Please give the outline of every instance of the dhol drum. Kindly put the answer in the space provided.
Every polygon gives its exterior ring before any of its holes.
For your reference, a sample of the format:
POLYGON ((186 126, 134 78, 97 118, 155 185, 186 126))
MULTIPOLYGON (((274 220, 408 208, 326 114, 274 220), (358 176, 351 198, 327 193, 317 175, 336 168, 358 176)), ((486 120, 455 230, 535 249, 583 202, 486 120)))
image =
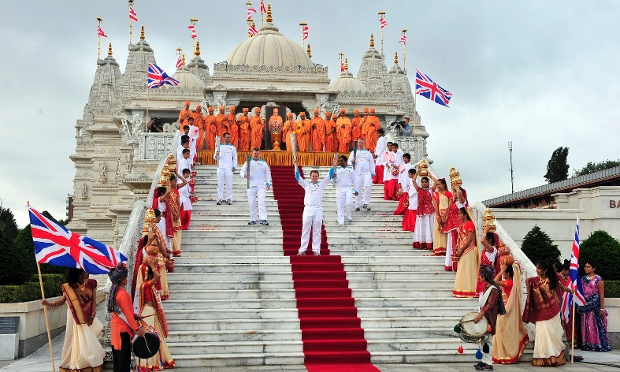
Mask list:
POLYGON ((159 350, 160 344, 160 340, 159 336, 153 327, 149 325, 141 319, 137 322, 145 328, 144 338, 136 334, 132 342, 132 348, 133 352, 138 358, 142 359, 146 359, 150 358, 156 354, 159 350))
POLYGON ((470 343, 477 343, 481 338, 485 337, 488 330, 488 322, 485 317, 482 317, 478 323, 474 323, 474 319, 478 314, 478 312, 470 312, 462 317, 459 323, 460 327, 460 331, 459 336, 463 341, 470 343))

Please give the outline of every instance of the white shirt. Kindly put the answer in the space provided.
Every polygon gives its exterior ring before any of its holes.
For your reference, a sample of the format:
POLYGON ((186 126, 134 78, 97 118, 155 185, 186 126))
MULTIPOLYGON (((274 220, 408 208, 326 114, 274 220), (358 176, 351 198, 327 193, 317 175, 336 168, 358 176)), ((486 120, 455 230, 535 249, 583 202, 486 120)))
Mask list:
POLYGON ((336 169, 335 174, 336 175, 334 179, 336 186, 338 190, 350 190, 354 184, 354 180, 355 172, 351 166, 345 167, 347 168, 339 167, 336 169))
POLYGON ((302 178, 301 177, 298 171, 295 172, 296 179, 300 186, 304 188, 305 192, 304 201, 304 205, 310 207, 322 207, 322 198, 325 187, 329 184, 330 180, 329 176, 320 181, 315 184, 302 178))
POLYGON ((355 166, 354 168, 356 175, 364 175, 369 172, 374 174, 375 168, 375 164, 374 159, 372 155, 369 150, 363 149, 365 150, 358 150, 356 153, 354 159, 354 151, 351 152, 348 161, 348 165, 353 165, 353 160, 355 160, 355 166))
POLYGON ((182 152, 185 148, 181 146, 178 146, 177 149, 177 161, 179 161, 183 158, 182 153, 182 152))
MULTIPOLYGON (((180 137, 179 135, 178 146, 179 147, 181 147, 181 144, 183 135, 186 135, 184 132, 180 137)), ((189 137, 189 133, 187 134, 189 137)))
MULTIPOLYGON (((182 187, 178 189, 180 197, 181 198, 185 199, 189 199, 190 195, 190 193, 189 184, 187 184, 182 187)), ((183 182, 179 179, 178 183, 182 183, 183 182)))
POLYGON ((190 137, 190 143, 195 143, 199 136, 199 129, 198 127, 194 125, 190 125, 189 134, 188 134, 190 137))
POLYGON ((414 187, 412 179, 409 179, 408 188, 409 201, 409 205, 408 209, 411 210, 417 210, 418 208, 418 193, 416 188, 414 187))
POLYGON ((182 173, 184 169, 189 169, 191 173, 192 167, 192 162, 189 157, 186 159, 182 157, 177 161, 177 170, 179 174, 183 174, 182 173))
MULTIPOLYGON (((271 178, 270 169, 267 163, 262 159, 257 160, 256 162, 253 158, 250 162, 250 187, 258 187, 271 186, 271 178)), ((241 177, 245 179, 247 170, 248 163, 246 162, 243 166, 240 173, 241 177)))
MULTIPOLYGON (((232 144, 228 144, 222 143, 219 148, 219 155, 218 168, 231 169, 237 167, 237 155, 236 148, 232 144)), ((217 152, 214 152, 214 159, 218 160, 217 152)))
POLYGON ((385 159, 384 161, 383 155, 387 150, 387 144, 386 140, 384 136, 382 136, 378 138, 378 139, 375 150, 375 154, 377 157, 377 162, 376 160, 377 165, 381 165, 385 164, 385 159))
POLYGON ((399 181, 398 182, 401 186, 404 192, 406 192, 408 187, 409 187, 409 181, 411 180, 409 176, 408 171, 413 168, 413 164, 409 163, 403 163, 399 168, 399 172, 400 172, 398 176, 399 181))

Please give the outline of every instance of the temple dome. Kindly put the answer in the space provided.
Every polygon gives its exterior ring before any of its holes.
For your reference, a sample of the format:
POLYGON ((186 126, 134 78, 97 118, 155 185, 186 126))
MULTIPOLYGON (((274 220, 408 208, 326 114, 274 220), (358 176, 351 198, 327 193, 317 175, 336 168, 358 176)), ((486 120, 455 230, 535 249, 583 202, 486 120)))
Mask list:
POLYGON ((197 76, 190 72, 186 66, 183 66, 174 73, 173 78, 179 81, 178 87, 192 89, 204 89, 206 86, 204 82, 197 76))
POLYGON ((360 81, 353 76, 348 69, 340 74, 339 78, 331 82, 328 89, 343 92, 366 92, 367 90, 366 86, 360 81))
POLYGON ((271 22, 267 22, 257 35, 248 38, 239 44, 227 57, 226 62, 231 65, 266 66, 300 66, 310 68, 315 66, 315 65, 300 45, 280 33, 278 28, 274 26, 271 22))

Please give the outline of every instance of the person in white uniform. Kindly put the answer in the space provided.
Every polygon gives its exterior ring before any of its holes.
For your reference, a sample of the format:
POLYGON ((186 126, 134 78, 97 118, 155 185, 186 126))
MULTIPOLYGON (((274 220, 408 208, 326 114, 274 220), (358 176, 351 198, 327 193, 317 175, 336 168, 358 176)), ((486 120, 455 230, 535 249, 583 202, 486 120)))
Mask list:
POLYGON ((177 159, 177 171, 179 174, 185 169, 189 169, 191 174, 192 168, 193 170, 192 162, 190 158, 191 153, 190 149, 185 149, 185 147, 182 151, 182 157, 179 159, 177 159))
POLYGON ((191 150, 190 159, 192 160, 192 164, 195 162, 196 158, 197 150, 196 145, 197 147, 197 140, 199 136, 199 131, 200 129, 196 126, 194 124, 194 118, 190 118, 188 119, 189 127, 189 134, 188 134, 190 138, 190 152, 191 150))
POLYGON ((249 187, 247 191, 250 215, 250 220, 247 225, 255 225, 257 217, 256 205, 258 196, 258 215, 261 225, 269 225, 267 218, 267 214, 265 204, 266 191, 270 190, 271 184, 271 175, 269 165, 262 159, 260 159, 260 152, 258 148, 254 148, 252 152, 252 159, 244 164, 240 173, 242 178, 248 179, 248 168, 249 166, 249 187))
MULTIPOLYGON (((303 179, 299 172, 297 160, 295 158, 294 163, 295 177, 300 186, 305 189, 304 204, 304 209, 302 217, 302 227, 301 244, 297 255, 305 255, 308 246, 311 229, 313 238, 312 249, 314 255, 319 256, 321 244, 321 228, 323 219, 322 200, 323 192, 325 188, 329 183, 334 173, 334 168, 330 169, 330 175, 319 182, 319 172, 313 169, 310 174, 310 182, 303 179)), ((335 158, 333 166, 337 165, 335 158)))
POLYGON ((377 132, 379 136, 376 146, 374 154, 375 162, 375 174, 377 175, 377 179, 373 182, 377 184, 381 184, 385 181, 383 179, 384 173, 384 167, 386 163, 384 155, 387 150, 387 142, 385 137, 383 128, 378 128, 377 132))
POLYGON ((226 203, 231 206, 233 199, 233 193, 232 189, 233 177, 233 173, 236 169, 237 165, 237 152, 235 147, 230 143, 231 135, 227 132, 223 134, 224 139, 224 143, 222 143, 214 154, 214 158, 218 162, 217 177, 218 184, 217 185, 217 192, 218 196, 217 205, 221 205, 224 198, 224 182, 226 185, 226 203))
POLYGON ((357 152, 351 152, 348 161, 348 163, 354 167, 355 173, 355 181, 354 185, 355 193, 355 210, 359 211, 361 206, 365 209, 370 210, 370 206, 372 186, 372 180, 375 175, 375 161, 372 153, 365 148, 365 138, 359 138, 357 142, 357 152))
MULTIPOLYGON (((355 181, 355 171, 351 166, 347 166, 347 158, 345 155, 341 155, 338 160, 339 166, 336 170, 332 181, 335 182, 336 188, 337 216, 338 225, 343 226, 344 224, 345 214, 348 221, 352 221, 352 217, 351 212, 353 204, 353 189, 355 181)), ((355 192, 358 194, 356 189, 355 192)))

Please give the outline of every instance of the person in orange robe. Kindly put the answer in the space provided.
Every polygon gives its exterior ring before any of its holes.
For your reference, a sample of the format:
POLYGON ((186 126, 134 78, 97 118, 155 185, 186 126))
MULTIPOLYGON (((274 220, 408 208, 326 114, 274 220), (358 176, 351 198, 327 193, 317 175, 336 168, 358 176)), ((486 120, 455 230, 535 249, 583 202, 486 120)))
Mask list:
POLYGON ((260 149, 263 141, 263 132, 265 123, 261 116, 260 117, 261 112, 261 108, 255 108, 255 115, 250 119, 251 137, 251 149, 256 148, 260 149))
POLYGON ((184 105, 184 109, 181 110, 179 114, 179 120, 178 118, 180 132, 183 133, 183 128, 185 125, 189 125, 187 121, 190 117, 193 117, 192 111, 190 109, 190 102, 185 100, 184 105))
POLYGON ((340 115, 336 122, 337 134, 338 139, 339 143, 338 150, 340 152, 349 152, 350 145, 351 141, 351 121, 346 115, 346 109, 340 109, 340 115))
POLYGON ((359 109, 358 111, 357 109, 353 111, 354 115, 352 119, 351 118, 352 132, 352 139, 353 143, 358 140, 361 136, 362 132, 361 122, 362 118, 359 115, 359 109))
POLYGON ((225 113, 225 107, 220 105, 218 114, 216 116, 216 124, 218 132, 217 132, 220 137, 221 137, 226 133, 230 133, 230 124, 229 124, 227 115, 225 113))
POLYGON ((250 129, 250 119, 248 115, 248 108, 243 108, 242 114, 237 120, 238 125, 239 129, 239 143, 240 141, 239 150, 242 151, 249 151, 250 149, 251 130, 250 129))
POLYGON ((302 111, 300 114, 300 120, 298 123, 298 127, 296 131, 298 146, 300 151, 305 152, 309 151, 310 138, 311 132, 311 127, 310 120, 307 120, 305 112, 302 111))
POLYGON ((230 106, 229 109, 229 113, 227 117, 227 121, 229 125, 229 132, 231 135, 231 144, 236 148, 238 148, 239 140, 239 128, 237 123, 236 114, 236 107, 234 106, 230 106))
POLYGON ((206 129, 204 124, 204 116, 202 113, 202 106, 197 104, 195 111, 193 112, 194 124, 198 129, 199 135, 197 139, 196 144, 197 151, 202 151, 205 143, 205 133, 206 129))
POLYGON ((204 118, 204 125, 206 133, 206 148, 209 150, 215 150, 215 139, 217 135, 217 131, 216 118, 214 115, 214 107, 208 107, 208 114, 204 118))
POLYGON ((282 118, 279 114, 279 110, 278 108, 274 108, 272 114, 269 119, 268 126, 269 130, 272 132, 279 129, 281 131, 282 126, 283 122, 282 118))
POLYGON ((377 143, 378 137, 376 132, 381 126, 379 118, 375 116, 375 109, 371 108, 369 111, 369 116, 366 121, 366 128, 365 126, 366 131, 364 135, 366 139, 367 147, 369 151, 374 152, 377 143))
POLYGON ((319 109, 314 109, 314 116, 311 121, 311 130, 312 128, 311 137, 312 151, 319 152, 324 151, 325 139, 325 124, 324 120, 320 117, 320 113, 319 109))
POLYGON ((324 121, 325 125, 325 152, 334 152, 336 148, 335 146, 336 128, 336 124, 332 118, 332 112, 326 112, 324 117, 326 117, 324 121))
POLYGON ((297 123, 294 119, 293 113, 287 113, 287 121, 283 124, 283 128, 282 133, 285 140, 286 145, 286 149, 288 152, 292 152, 293 147, 297 144, 292 142, 290 134, 295 132, 297 128, 297 123))

